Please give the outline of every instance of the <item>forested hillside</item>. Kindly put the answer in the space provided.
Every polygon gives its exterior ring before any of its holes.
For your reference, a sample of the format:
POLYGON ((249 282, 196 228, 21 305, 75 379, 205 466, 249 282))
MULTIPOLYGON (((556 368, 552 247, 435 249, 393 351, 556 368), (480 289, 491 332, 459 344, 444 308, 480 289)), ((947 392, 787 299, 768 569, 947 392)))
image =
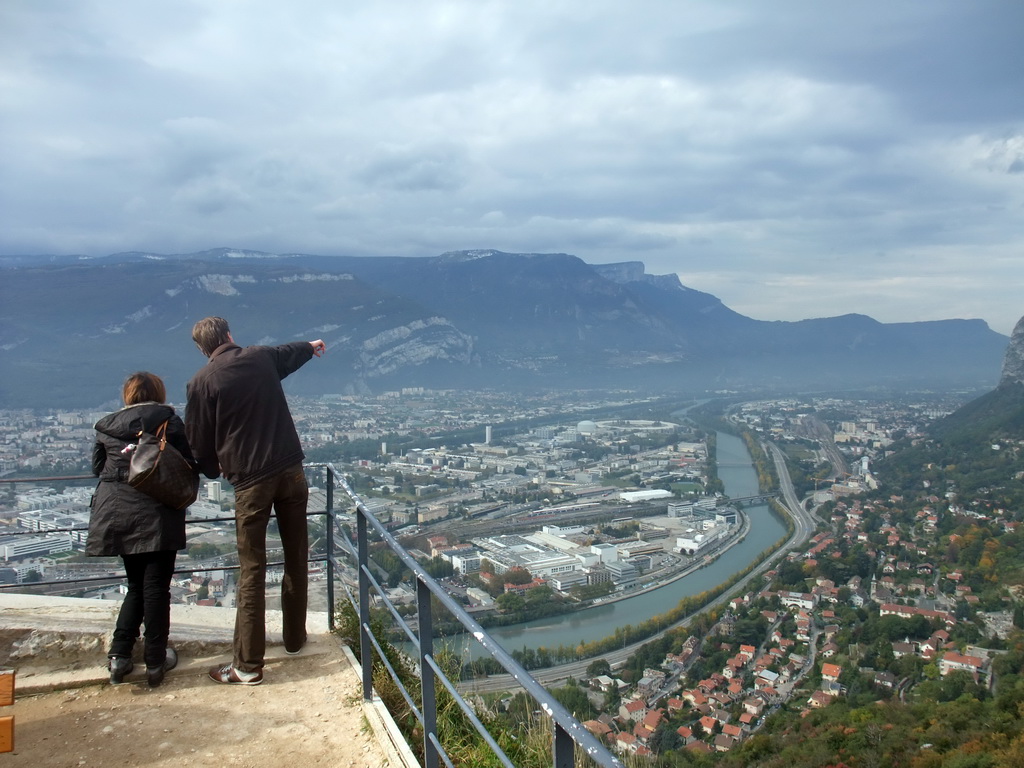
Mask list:
POLYGON ((926 490, 939 495, 955 494, 960 502, 982 507, 1024 508, 1024 485, 1021 474, 1024 470, 1024 383, 1007 383, 967 404, 949 416, 935 423, 927 437, 894 445, 894 454, 879 465, 886 491, 913 494, 926 490))
POLYGON ((870 561, 840 558, 793 575, 794 582, 811 572, 843 578, 859 564, 875 566, 886 560, 893 538, 922 541, 933 524, 932 545, 918 556, 934 570, 939 589, 955 594, 957 626, 951 631, 950 644, 962 652, 969 643, 984 646, 991 661, 990 679, 975 679, 968 671, 942 675, 934 659, 895 656, 892 649, 935 628, 870 612, 839 640, 857 660, 857 671, 844 666, 845 694, 819 710, 784 707, 738 748, 719 756, 698 756, 678 752, 658 756, 663 765, 715 764, 732 767, 909 766, 916 768, 995 768, 1024 765, 1024 542, 1024 385, 1007 383, 936 423, 927 435, 895 445, 890 456, 876 464, 881 488, 857 500, 869 516, 867 528, 879 531, 864 544, 876 556, 870 561), (879 670, 891 672, 898 683, 891 691, 870 683, 879 670), (1012 615, 1012 627, 1001 636, 991 630, 990 617, 1012 615))

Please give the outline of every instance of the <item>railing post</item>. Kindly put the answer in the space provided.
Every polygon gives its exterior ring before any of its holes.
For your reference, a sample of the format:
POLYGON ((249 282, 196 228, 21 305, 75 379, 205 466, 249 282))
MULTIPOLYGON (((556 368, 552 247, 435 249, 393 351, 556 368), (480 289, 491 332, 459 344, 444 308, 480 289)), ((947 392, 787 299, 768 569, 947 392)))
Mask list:
POLYGON ((554 724, 554 735, 552 748, 553 756, 553 768, 574 768, 574 742, 569 733, 556 722, 554 724))
POLYGON ((425 581, 416 578, 419 634, 419 662, 421 677, 422 707, 424 735, 424 768, 439 768, 439 753, 431 736, 437 736, 437 707, 434 668, 428 663, 427 658, 433 658, 433 641, 431 592, 425 581))
POLYGON ((368 701, 372 700, 372 682, 373 650, 369 632, 370 612, 370 584, 368 574, 368 538, 366 517, 362 509, 357 506, 357 542, 358 546, 357 559, 359 570, 359 611, 360 633, 360 652, 362 671, 363 694, 364 700, 368 701))
POLYGON ((333 507, 334 485, 334 474, 332 468, 329 464, 326 468, 326 507, 325 522, 327 577, 327 601, 328 627, 332 631, 336 630, 335 617, 335 597, 334 590, 335 568, 334 532, 335 524, 335 519, 333 507))

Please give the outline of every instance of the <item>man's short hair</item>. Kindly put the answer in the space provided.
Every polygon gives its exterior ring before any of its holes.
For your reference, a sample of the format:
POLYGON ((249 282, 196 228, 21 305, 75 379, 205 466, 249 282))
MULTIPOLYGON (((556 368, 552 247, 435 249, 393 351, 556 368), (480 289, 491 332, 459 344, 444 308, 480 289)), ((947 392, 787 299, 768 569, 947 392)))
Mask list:
POLYGON ((223 318, 214 316, 205 318, 199 321, 193 326, 192 339, 206 356, 210 357, 218 347, 230 341, 229 336, 230 330, 227 321, 223 318))

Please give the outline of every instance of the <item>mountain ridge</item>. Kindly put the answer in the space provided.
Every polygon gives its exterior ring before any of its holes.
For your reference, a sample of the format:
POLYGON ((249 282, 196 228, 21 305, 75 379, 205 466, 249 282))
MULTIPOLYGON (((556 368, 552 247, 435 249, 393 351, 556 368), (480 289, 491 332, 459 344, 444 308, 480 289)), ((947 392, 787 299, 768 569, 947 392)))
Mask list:
POLYGON ((859 386, 990 386, 997 378, 1007 340, 980 320, 944 320, 921 323, 884 324, 859 314, 794 322, 753 320, 734 311, 715 297, 683 285, 676 275, 648 275, 641 261, 591 265, 571 254, 512 254, 490 249, 455 251, 424 257, 370 257, 274 254, 229 247, 191 254, 124 253, 101 257, 3 257, 0 320, 0 407, 41 407, 72 402, 90 404, 106 401, 130 371, 146 368, 165 376, 173 401, 202 360, 189 340, 191 324, 213 313, 227 317, 240 344, 277 343, 302 338, 325 338, 329 354, 285 387, 296 394, 365 393, 408 386, 538 388, 569 387, 696 390, 711 388, 849 388, 859 386))

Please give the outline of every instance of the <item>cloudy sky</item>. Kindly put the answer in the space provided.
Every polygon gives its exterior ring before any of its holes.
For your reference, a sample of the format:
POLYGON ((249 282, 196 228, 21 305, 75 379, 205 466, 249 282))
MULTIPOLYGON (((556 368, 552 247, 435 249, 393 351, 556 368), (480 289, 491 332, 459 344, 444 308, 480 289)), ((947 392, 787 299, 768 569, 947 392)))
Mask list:
POLYGON ((0 11, 0 254, 73 253, 100 255, 130 250, 181 253, 226 246, 277 252, 425 256, 465 248, 571 253, 592 264, 641 259, 651 274, 677 273, 685 285, 716 295, 736 311, 763 320, 791 320, 860 312, 887 322, 979 317, 1006 335, 1024 312, 1024 3, 1012 1, 900 0, 849 2, 522 0, 518 2, 179 0, 3 0, 0 11))

